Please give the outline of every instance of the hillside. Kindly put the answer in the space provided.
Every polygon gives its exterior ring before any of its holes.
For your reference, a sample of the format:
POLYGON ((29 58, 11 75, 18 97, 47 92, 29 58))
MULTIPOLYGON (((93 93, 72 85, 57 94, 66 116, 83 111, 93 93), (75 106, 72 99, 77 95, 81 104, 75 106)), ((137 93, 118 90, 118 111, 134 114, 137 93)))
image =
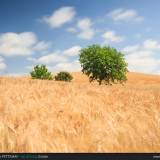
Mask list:
POLYGON ((106 86, 104 85, 100 86, 96 83, 89 83, 88 78, 80 73, 73 73, 74 79, 72 83, 39 80, 35 80, 25 77, 20 78, 8 77, 0 77, 0 152, 160 152, 160 76, 135 73, 129 73, 127 82, 124 86, 120 85, 106 86))

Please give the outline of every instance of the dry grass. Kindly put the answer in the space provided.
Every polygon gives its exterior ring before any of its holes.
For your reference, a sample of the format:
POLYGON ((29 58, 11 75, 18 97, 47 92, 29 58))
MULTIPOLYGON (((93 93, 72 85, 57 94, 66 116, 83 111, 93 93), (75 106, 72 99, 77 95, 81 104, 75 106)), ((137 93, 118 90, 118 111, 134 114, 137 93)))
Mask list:
POLYGON ((160 76, 153 76, 133 73, 129 73, 128 77, 129 79, 126 85, 103 86, 99 86, 95 83, 89 84, 87 78, 79 73, 74 73, 75 80, 71 83, 49 81, 33 80, 26 78, 14 78, 0 77, 0 152, 160 152, 160 76))

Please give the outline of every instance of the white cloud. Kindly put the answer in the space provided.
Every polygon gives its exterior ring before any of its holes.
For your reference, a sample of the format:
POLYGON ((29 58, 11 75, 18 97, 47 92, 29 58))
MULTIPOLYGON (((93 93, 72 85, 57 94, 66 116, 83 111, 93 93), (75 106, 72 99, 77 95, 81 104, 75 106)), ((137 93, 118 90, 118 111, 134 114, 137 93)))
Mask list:
POLYGON ((58 52, 54 52, 56 53, 51 53, 47 55, 39 57, 40 58, 35 58, 29 57, 28 60, 38 64, 38 63, 47 64, 55 63, 62 62, 66 62, 67 60, 67 58, 63 55, 58 52))
POLYGON ((91 40, 93 38, 94 34, 95 34, 93 29, 87 29, 89 30, 85 30, 79 33, 78 36, 79 38, 87 40, 91 40))
MULTIPOLYGON (((47 65, 47 68, 52 71, 60 71, 64 70, 69 71, 79 71, 81 69, 79 61, 78 61, 76 56, 78 55, 81 48, 80 46, 76 45, 62 51, 59 51, 48 54, 44 56, 38 57, 40 58, 36 58, 30 57, 26 59, 36 64, 43 64, 47 65), (70 57, 76 57, 76 60, 75 58, 71 60, 70 57)), ((31 70, 32 70, 34 65, 29 65, 31 66, 26 66, 26 69, 31 70)))
POLYGON ((2 70, 6 69, 7 66, 6 65, 4 62, 4 60, 1 56, 0 59, 0 70, 2 70))
POLYGON ((147 51, 155 51, 159 50, 160 52, 160 42, 157 41, 152 39, 148 39, 144 41, 142 45, 137 45, 139 44, 128 46, 125 47, 125 49, 124 47, 122 51, 128 54, 128 53, 132 52, 147 51))
POLYGON ((0 35, 0 55, 6 56, 23 55, 31 55, 32 53, 32 47, 37 41, 37 39, 34 33, 30 32, 25 32, 23 33, 5 33, 0 35))
POLYGON ((130 21, 139 22, 143 20, 144 19, 143 17, 138 15, 137 11, 133 9, 128 9, 118 8, 120 9, 116 9, 110 12, 108 15, 109 16, 115 21, 130 21))
POLYGON ((72 33, 76 33, 77 31, 77 29, 73 27, 69 27, 71 28, 67 28, 66 31, 72 33))
POLYGON ((62 51, 58 51, 50 53, 46 55, 42 56, 38 58, 30 57, 27 58, 27 60, 33 62, 37 64, 40 63, 44 64, 59 63, 63 62, 63 63, 68 61, 68 57, 73 57, 78 55, 81 48, 81 47, 77 45, 62 51))
POLYGON ((39 41, 41 42, 39 42, 34 46, 33 50, 38 51, 46 50, 51 46, 51 42, 39 41))
POLYGON ((67 28, 66 31, 72 33, 77 33, 77 36, 81 39, 87 40, 91 40, 94 36, 96 31, 94 31, 96 30, 92 28, 93 23, 92 23, 91 19, 87 18, 83 18, 83 19, 78 20, 76 26, 74 27, 67 28))
POLYGON ((75 60, 73 61, 61 63, 59 63, 54 66, 48 66, 49 70, 54 71, 80 71, 81 69, 81 67, 79 61, 75 60))
MULTIPOLYGON (((72 61, 64 62, 60 62, 54 65, 49 64, 51 65, 46 65, 46 67, 47 67, 49 71, 53 72, 66 71, 80 71, 81 69, 81 68, 80 64, 78 60, 74 60, 72 61)), ((30 71, 33 70, 34 66, 32 65, 30 66, 29 66, 24 67, 30 71)))
POLYGON ((159 42, 155 40, 149 39, 143 42, 145 43, 143 44, 144 48, 148 49, 157 50, 158 49, 159 51, 160 47, 160 42, 159 42))
POLYGON ((81 48, 81 47, 77 45, 78 46, 74 46, 65 50, 61 51, 54 52, 40 57, 38 58, 29 57, 26 59, 37 64, 41 63, 44 64, 49 64, 54 63, 54 64, 58 63, 62 63, 70 61, 68 59, 69 57, 73 57, 78 55, 81 48))
POLYGON ((7 66, 6 65, 4 62, 0 62, 0 70, 2 70, 6 69, 7 66))
POLYGON ((146 73, 157 73, 157 69, 158 71, 160 67, 160 58, 156 57, 157 50, 158 51, 160 51, 160 42, 159 42, 155 40, 147 39, 149 40, 145 40, 142 45, 138 45, 128 46, 123 49, 122 52, 126 54, 125 56, 129 66, 128 66, 130 71, 136 71, 146 73))
POLYGON ((80 29, 80 33, 78 35, 79 38, 87 40, 91 40, 93 37, 95 33, 94 29, 92 27, 92 22, 89 18, 85 18, 80 20, 77 22, 77 29, 78 27, 80 29))
POLYGON ((81 50, 81 47, 79 46, 74 46, 70 48, 63 51, 63 54, 67 56, 77 56, 78 55, 80 50, 81 50))
POLYGON ((57 28, 62 26, 67 23, 72 21, 76 13, 75 9, 72 7, 71 7, 65 6, 67 7, 62 7, 53 12, 51 16, 49 16, 43 17, 43 20, 52 28, 57 28))
POLYGON ((90 29, 92 25, 92 24, 91 20, 89 18, 86 18, 79 20, 77 24, 77 27, 82 30, 90 29))
POLYGON ((0 57, 0 62, 3 62, 4 60, 4 58, 0 57))
POLYGON ((126 46, 125 49, 124 47, 122 51, 127 54, 130 53, 135 52, 141 47, 138 45, 128 45, 130 46, 126 46))
POLYGON ((33 54, 36 51, 40 51, 48 48, 49 46, 49 44, 43 41, 39 42, 36 36, 33 32, 29 32, 15 33, 10 32, 6 33, 0 34, 0 55, 5 56, 25 56, 33 54))
POLYGON ((134 71, 136 71, 144 73, 154 73, 157 68, 160 67, 160 64, 158 60, 153 57, 148 55, 144 56, 141 56, 137 54, 132 53, 134 54, 128 55, 127 54, 126 59, 129 65, 129 70, 134 71))
POLYGON ((116 42, 116 43, 124 41, 125 38, 122 36, 117 35, 115 32, 116 31, 109 31, 105 32, 102 36, 105 40, 105 42, 116 42))

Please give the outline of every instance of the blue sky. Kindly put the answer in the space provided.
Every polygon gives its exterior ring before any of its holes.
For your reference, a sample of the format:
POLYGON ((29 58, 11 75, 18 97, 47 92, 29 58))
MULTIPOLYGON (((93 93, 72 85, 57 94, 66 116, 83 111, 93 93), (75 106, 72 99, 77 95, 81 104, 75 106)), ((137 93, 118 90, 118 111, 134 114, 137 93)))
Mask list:
POLYGON ((0 0, 0 75, 23 75, 29 73, 35 64, 45 64, 51 72, 63 70, 72 71, 76 71, 80 70, 80 65, 78 61, 78 54, 80 49, 89 45, 96 43, 102 45, 109 45, 116 48, 120 51, 124 53, 130 71, 146 73, 160 74, 160 24, 159 17, 160 1, 158 0, 149 1, 143 0, 120 0, 68 0, 0 0))

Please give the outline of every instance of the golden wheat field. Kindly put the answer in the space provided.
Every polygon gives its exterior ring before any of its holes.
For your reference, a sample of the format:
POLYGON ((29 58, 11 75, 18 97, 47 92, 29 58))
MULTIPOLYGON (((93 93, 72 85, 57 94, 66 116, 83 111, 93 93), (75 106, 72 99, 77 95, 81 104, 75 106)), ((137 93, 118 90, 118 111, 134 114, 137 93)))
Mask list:
POLYGON ((88 78, 80 73, 73 73, 74 79, 72 83, 40 80, 35 80, 25 77, 0 77, 0 152, 160 152, 160 76, 157 76, 134 73, 129 73, 127 82, 124 86, 120 85, 107 86, 103 85, 100 86, 96 83, 89 83, 88 78))

